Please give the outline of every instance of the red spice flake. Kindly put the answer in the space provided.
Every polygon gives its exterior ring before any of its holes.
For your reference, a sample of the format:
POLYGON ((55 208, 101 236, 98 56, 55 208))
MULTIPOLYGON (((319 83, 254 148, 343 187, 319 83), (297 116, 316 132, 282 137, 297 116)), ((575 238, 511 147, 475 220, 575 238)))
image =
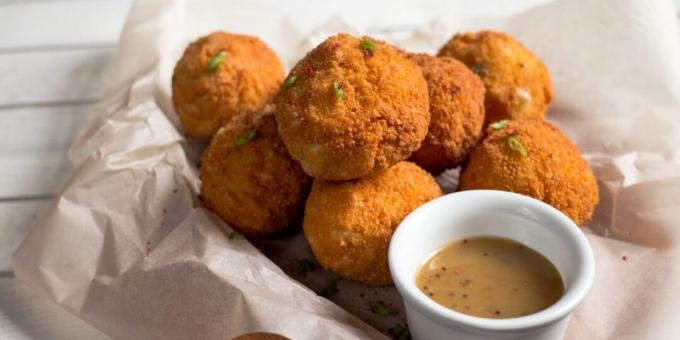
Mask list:
POLYGON ((424 286, 423 287, 424 290, 428 290, 428 286, 426 285, 424 286))
POLYGON ((495 314, 498 315, 502 314, 501 313, 500 310, 495 310, 495 314))
POLYGON ((466 298, 469 296, 466 294, 461 295, 464 297, 462 298, 466 298))
POLYGON ((173 192, 173 193, 177 193, 178 191, 178 189, 174 189, 173 192))
POLYGON ((431 297, 435 296, 434 295, 434 294, 435 293, 431 292, 427 294, 431 297))
POLYGON ((442 269, 442 271, 446 271, 446 267, 443 266, 442 269))
POLYGON ((166 214, 167 214, 167 210, 165 209, 163 209, 163 213, 166 214))
POLYGON ((460 282, 460 285, 465 286, 467 286, 472 282, 468 279, 465 280, 460 282))
POLYGON ((437 278, 440 278, 440 274, 435 274, 436 279, 437 278))
POLYGON ((623 256, 622 259, 623 261, 627 261, 628 259, 628 257, 627 256, 623 256))
POLYGON ((455 269, 454 272, 454 274, 458 275, 459 274, 462 272, 458 269, 455 269))
POLYGON ((309 77, 311 77, 315 72, 315 68, 312 66, 307 66, 306 68, 305 66, 304 73, 309 77))
POLYGON ((468 240, 467 239, 463 239, 463 243, 466 244, 468 243, 468 240))

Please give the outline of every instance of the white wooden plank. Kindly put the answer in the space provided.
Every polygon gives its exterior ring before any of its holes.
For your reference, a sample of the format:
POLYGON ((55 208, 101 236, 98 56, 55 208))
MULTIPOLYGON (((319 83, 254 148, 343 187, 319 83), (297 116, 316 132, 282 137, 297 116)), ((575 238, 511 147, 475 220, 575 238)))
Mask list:
POLYGON ((60 50, 44 52, 12 53, 0 54, 0 107, 36 103, 90 100, 101 97, 105 88, 107 67, 111 62, 114 55, 114 48, 89 48, 73 50, 60 50))
POLYGON ((0 110, 0 135, 3 142, 0 148, 0 198, 5 200, 16 197, 52 195, 59 192, 72 173, 72 168, 67 159, 67 150, 87 118, 92 111, 89 105, 78 105, 76 106, 46 107, 32 107, 0 110))
POLYGON ((0 241, 0 272, 14 270, 11 261, 11 255, 27 234, 33 222, 46 208, 51 200, 27 200, 25 201, 0 202, 0 241))
POLYGON ((26 286, 12 278, 0 278, 0 338, 17 340, 34 339, 69 340, 90 339, 97 340, 110 338, 91 326, 57 306, 50 301, 30 291, 26 286))
POLYGON ((34 46, 53 46, 58 45, 116 43, 118 39, 130 6, 131 0, 102 0, 98 1, 27 2, 11 2, 1 5, 0 11, 0 49, 29 47, 34 46))

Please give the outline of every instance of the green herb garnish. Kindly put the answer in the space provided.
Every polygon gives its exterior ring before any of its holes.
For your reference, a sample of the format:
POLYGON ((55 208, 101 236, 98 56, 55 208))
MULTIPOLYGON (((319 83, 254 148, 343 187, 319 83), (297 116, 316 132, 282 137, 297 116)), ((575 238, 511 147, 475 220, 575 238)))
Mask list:
POLYGON ((495 130, 499 130, 504 128, 508 126, 509 120, 507 119, 502 119, 504 120, 497 121, 493 123, 489 124, 489 128, 490 127, 495 130))
POLYGON ((228 236, 229 239, 231 240, 244 239, 244 236, 238 232, 232 231, 228 236))
POLYGON ((215 55, 208 63, 207 65, 207 69, 208 71, 213 72, 218 69, 221 64, 223 63, 227 56, 226 51, 221 51, 215 55))
POLYGON ((471 67, 471 70, 480 77, 483 77, 487 75, 487 72, 486 67, 484 63, 478 63, 480 64, 476 64, 471 67))
POLYGON ((368 51, 368 55, 372 55, 376 50, 376 47, 373 41, 367 39, 365 40, 361 40, 359 44, 367 53, 368 51))
POLYGON ((410 333, 407 327, 406 327, 401 324, 396 324, 396 325, 389 329, 388 328, 388 332, 392 337, 393 339, 398 340, 404 340, 411 339, 410 333))
POLYGON ((512 135, 507 138, 507 140, 508 144, 511 149, 518 151, 521 155, 522 157, 526 157, 528 156, 528 152, 527 150, 520 140, 516 135, 512 135))
POLYGON ((339 282, 340 278, 336 276, 332 277, 327 280, 325 285, 322 289, 322 290, 318 292, 318 296, 319 295, 328 299, 329 299, 338 291, 337 286, 338 281, 339 282))
POLYGON ((336 97, 338 101, 342 101, 344 98, 345 94, 340 85, 337 81, 334 81, 333 83, 333 87, 335 94, 336 97))
POLYGON ((297 80, 297 76, 295 75, 291 75, 293 76, 288 77, 284 83, 283 88, 285 90, 287 90, 295 84, 297 80))
POLYGON ((377 315, 384 316, 390 316, 396 314, 396 311, 393 310, 385 305, 381 302, 375 301, 371 302, 369 302, 370 307, 372 312, 377 315))
POLYGON ((316 265, 314 261, 308 258, 303 258, 301 259, 296 259, 294 263, 293 270, 293 275, 298 276, 304 276, 309 272, 315 269, 316 269, 316 265))
POLYGON ((256 130, 254 129, 248 129, 239 136, 235 143, 236 146, 240 146, 245 144, 247 143, 254 138, 256 134, 256 130))

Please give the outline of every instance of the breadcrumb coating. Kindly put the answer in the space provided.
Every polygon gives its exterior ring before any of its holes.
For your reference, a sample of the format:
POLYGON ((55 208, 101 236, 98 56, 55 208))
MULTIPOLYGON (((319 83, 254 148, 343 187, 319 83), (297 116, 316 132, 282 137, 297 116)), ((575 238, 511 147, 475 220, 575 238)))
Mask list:
POLYGON ((506 127, 499 129, 488 128, 489 133, 482 142, 470 155, 469 162, 462 172, 460 179, 460 190, 479 189, 494 189, 520 193, 540 200, 560 210, 568 216, 579 226, 590 220, 594 209, 599 200, 599 192, 595 177, 588 163, 582 158, 579 150, 560 130, 546 122, 538 120, 523 120, 519 121, 509 121, 506 127), (527 156, 522 156, 521 148, 525 150, 527 156))
POLYGON ((401 221, 412 211, 421 205, 441 195, 441 190, 431 175, 413 163, 402 161, 384 171, 362 179, 342 182, 335 182, 316 179, 306 205, 303 227, 307 239, 316 258, 323 267, 336 273, 345 278, 372 285, 386 285, 392 282, 387 262, 388 247, 392 234, 401 221))
POLYGON ((552 99, 552 86, 549 72, 544 63, 518 41, 504 33, 489 31, 483 31, 476 33, 457 34, 440 49, 438 56, 446 56, 458 59, 480 76, 486 88, 485 104, 486 108, 486 124, 504 119, 544 118, 546 110, 552 99))
POLYGON ((266 235, 274 233, 289 225, 303 207, 312 180, 304 173, 298 163, 291 159, 277 132, 276 122, 273 115, 246 114, 236 118, 217 132, 203 155, 200 176, 202 183, 202 195, 204 203, 236 230, 247 235, 266 235))
POLYGON ((280 134, 293 158, 299 161, 306 172, 312 177, 329 180, 346 180, 360 178, 373 174, 409 157, 419 147, 426 134, 430 118, 427 85, 418 67, 401 51, 381 41, 368 37, 359 39, 346 34, 341 34, 329 38, 307 54, 290 72, 286 81, 275 99, 280 134))
POLYGON ((411 58, 418 64, 428 84, 431 117, 428 133, 419 150, 411 156, 411 160, 430 172, 437 174, 445 170, 456 166, 465 159, 467 155, 480 140, 485 117, 484 106, 485 89, 481 79, 463 64, 453 58, 443 57, 435 57, 424 54, 412 54, 411 58))
POLYGON ((276 54, 263 42, 255 37, 220 32, 216 32, 190 43, 175 68, 172 80, 172 100, 187 135, 195 138, 208 139, 222 126, 226 124, 234 117, 243 113, 256 111, 272 100, 283 79, 284 69, 276 54), (211 70, 208 65, 221 51, 225 52, 223 60, 211 70))

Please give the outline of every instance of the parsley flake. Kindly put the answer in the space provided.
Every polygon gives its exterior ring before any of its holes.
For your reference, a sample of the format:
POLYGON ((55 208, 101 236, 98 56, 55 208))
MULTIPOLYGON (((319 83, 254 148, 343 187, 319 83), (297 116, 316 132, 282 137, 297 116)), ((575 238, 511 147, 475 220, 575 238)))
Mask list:
POLYGON ((294 263, 293 270, 293 275, 298 276, 304 276, 309 272, 315 269, 316 269, 316 265, 313 260, 312 260, 308 258, 304 258, 300 259, 296 259, 294 263))
POLYGON ((211 72, 213 72, 217 70, 227 57, 226 51, 221 51, 211 58, 207 65, 207 70, 211 72))
POLYGON ((368 39, 364 39, 366 40, 361 40, 359 44, 368 54, 369 56, 376 52, 376 47, 374 43, 374 42, 368 39))
POLYGON ((284 90, 288 90, 291 87, 296 83, 298 77, 295 75, 290 75, 292 76, 288 77, 284 83, 283 88, 284 90))
POLYGON ((515 150, 520 153, 522 157, 526 157, 528 156, 528 152, 524 145, 522 143, 518 136, 514 135, 510 135, 507 139, 508 144, 511 149, 515 150))
POLYGON ((333 83, 333 87, 335 94, 336 97, 338 101, 342 101, 344 98, 345 94, 340 85, 337 81, 334 81, 333 83))
POLYGON ((340 278, 336 276, 332 277, 327 280, 325 285, 322 289, 322 290, 318 292, 318 296, 319 295, 328 299, 329 299, 338 291, 337 286, 338 281, 339 282, 340 278))
POLYGON ((495 130, 499 130, 504 128, 508 126, 509 120, 507 119, 503 119, 490 124, 489 123, 489 127, 495 130))
POLYGON ((396 311, 393 310, 381 302, 375 301, 371 302, 369 302, 369 303, 372 313, 377 315, 384 316, 390 316, 396 314, 396 311))
POLYGON ((393 339, 398 340, 406 340, 411 339, 410 333, 408 329, 408 328, 401 324, 396 324, 396 325, 388 329, 388 333, 391 335, 393 339))
POLYGON ((238 232, 232 231, 228 236, 229 239, 231 240, 244 239, 244 236, 238 232))
POLYGON ((254 129, 248 129, 240 135, 238 139, 235 142, 235 146, 239 146, 243 145, 247 143, 254 138, 256 134, 256 130, 254 129))

